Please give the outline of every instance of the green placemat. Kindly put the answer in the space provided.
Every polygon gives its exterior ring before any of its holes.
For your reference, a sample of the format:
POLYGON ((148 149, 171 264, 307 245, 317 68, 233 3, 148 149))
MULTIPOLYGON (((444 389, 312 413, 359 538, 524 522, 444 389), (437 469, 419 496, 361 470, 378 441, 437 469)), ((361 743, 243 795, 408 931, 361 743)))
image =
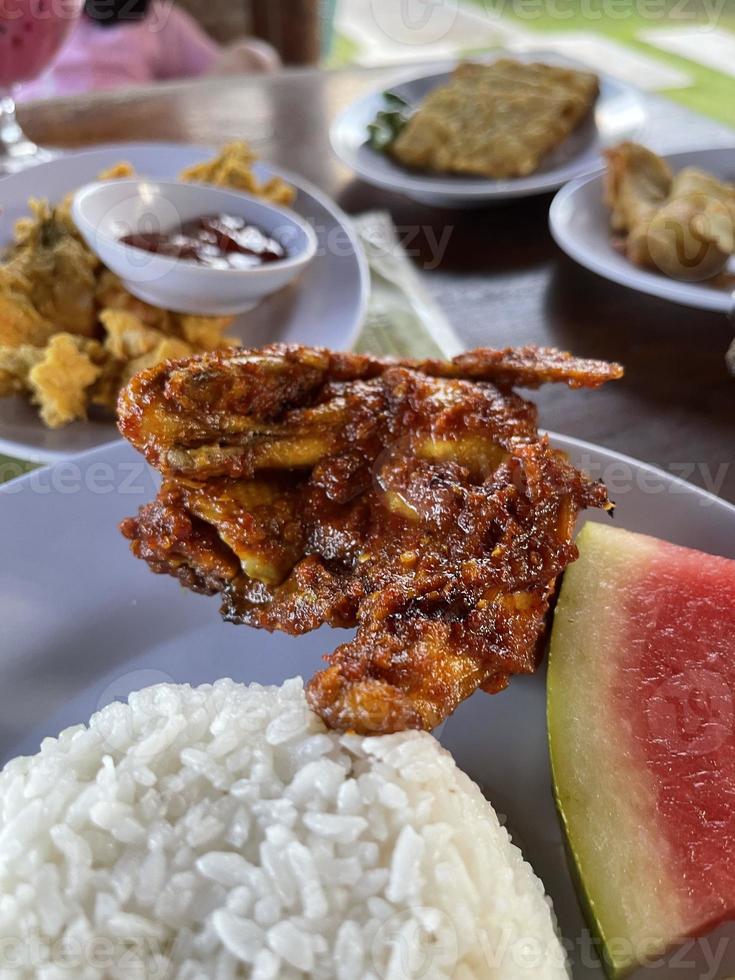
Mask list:
MULTIPOLYGON (((602 35, 684 72, 692 78, 691 86, 684 88, 661 89, 660 93, 692 109, 735 126, 735 79, 731 76, 665 50, 640 38, 641 32, 662 27, 683 28, 714 27, 735 31, 735 0, 723 0, 710 4, 700 0, 630 0, 563 0, 549 4, 537 3, 532 0, 465 0, 468 4, 508 16, 528 30, 539 34, 539 46, 543 45, 543 34, 581 31, 602 35)), ((702 38, 702 46, 707 44, 706 33, 702 38)))
MULTIPOLYGON (((385 212, 370 212, 354 218, 354 224, 364 248, 371 274, 371 287, 364 324, 354 349, 379 355, 427 358, 452 356, 462 350, 462 346, 443 313, 427 292, 398 239, 390 216, 385 212)), ((37 464, 0 455, 0 483, 34 469, 37 464)))
POLYGON ((0 454, 0 484, 9 480, 22 475, 36 468, 38 464, 36 464, 0 454))

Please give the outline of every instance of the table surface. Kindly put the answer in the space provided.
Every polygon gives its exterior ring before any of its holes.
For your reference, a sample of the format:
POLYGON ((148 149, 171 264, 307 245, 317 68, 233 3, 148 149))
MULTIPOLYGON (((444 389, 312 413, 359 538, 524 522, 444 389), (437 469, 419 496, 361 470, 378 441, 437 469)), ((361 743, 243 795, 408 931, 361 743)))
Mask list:
MULTIPOLYGON (((735 332, 735 325, 722 315, 693 310, 637 293, 608 282, 577 266, 554 245, 546 225, 550 196, 527 199, 489 209, 460 212, 432 209, 364 184, 339 163, 329 147, 328 128, 335 115, 366 89, 392 83, 396 69, 330 71, 298 70, 271 77, 247 77, 184 83, 28 105, 20 118, 32 138, 48 145, 75 146, 124 140, 176 140, 216 144, 235 138, 247 139, 264 158, 301 173, 332 195, 349 213, 374 208, 389 209, 430 289, 467 347, 536 344, 559 346, 581 355, 618 360, 626 366, 625 380, 596 392, 579 394, 553 386, 536 393, 542 426, 594 442, 666 468, 735 502, 735 381, 727 372, 723 356, 735 332), (434 268, 435 242, 446 240, 446 250, 434 268)), ((660 151, 735 142, 735 133, 662 100, 653 100, 644 141, 660 151)))

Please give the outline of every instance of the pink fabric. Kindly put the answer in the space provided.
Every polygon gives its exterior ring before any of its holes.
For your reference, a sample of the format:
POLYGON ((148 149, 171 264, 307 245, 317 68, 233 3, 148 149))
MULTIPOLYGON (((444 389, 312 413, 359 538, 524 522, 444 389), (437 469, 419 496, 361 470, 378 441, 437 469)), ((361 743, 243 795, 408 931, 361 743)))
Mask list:
POLYGON ((155 0, 145 20, 138 23, 106 28, 96 25, 87 17, 82 17, 51 69, 40 79, 22 86, 19 93, 20 99, 38 99, 176 78, 203 75, 210 69, 222 50, 217 43, 205 33, 191 16, 167 0, 155 0))

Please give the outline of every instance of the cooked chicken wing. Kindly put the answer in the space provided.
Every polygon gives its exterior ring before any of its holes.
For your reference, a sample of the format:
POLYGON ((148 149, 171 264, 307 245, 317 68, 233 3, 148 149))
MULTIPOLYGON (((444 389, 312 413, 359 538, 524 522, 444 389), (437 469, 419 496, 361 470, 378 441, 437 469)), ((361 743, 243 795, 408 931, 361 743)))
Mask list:
POLYGON ((329 666, 308 685, 310 703, 332 727, 368 732, 434 727, 476 689, 501 690, 511 674, 532 672, 538 663, 545 616, 555 578, 576 555, 571 536, 578 511, 587 506, 609 507, 605 488, 582 475, 537 432, 535 407, 510 390, 513 383, 535 386, 549 380, 593 388, 622 373, 619 367, 544 350, 473 351, 451 361, 395 362, 317 349, 272 346, 261 351, 221 352, 154 368, 134 378, 119 399, 120 431, 166 475, 159 496, 121 526, 134 551, 156 571, 172 574, 193 590, 222 594, 224 617, 234 622, 299 634, 324 624, 357 628, 356 636, 328 657, 329 666))

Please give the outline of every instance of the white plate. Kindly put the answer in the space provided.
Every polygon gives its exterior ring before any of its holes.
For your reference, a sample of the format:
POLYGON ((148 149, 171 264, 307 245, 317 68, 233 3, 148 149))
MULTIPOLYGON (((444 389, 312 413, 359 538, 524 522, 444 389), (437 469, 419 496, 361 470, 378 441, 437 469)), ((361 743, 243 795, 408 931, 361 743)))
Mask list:
MULTIPOLYGON (((141 687, 164 681, 203 683, 226 675, 245 682, 279 683, 293 674, 309 676, 322 665, 320 657, 345 639, 345 632, 327 629, 297 638, 227 625, 219 619, 217 599, 185 592, 173 578, 152 575, 144 563, 133 558, 116 525, 155 494, 154 475, 128 445, 119 443, 6 484, 0 490, 0 764, 16 754, 36 752, 41 738, 88 718, 94 710, 141 687)), ((583 922, 568 872, 552 794, 546 739, 544 671, 534 676, 514 678, 507 691, 493 697, 478 693, 462 705, 437 733, 508 821, 509 828, 552 895, 564 936, 585 953, 583 922)), ((647 465, 569 438, 553 436, 553 441, 595 477, 605 477, 617 502, 616 525, 735 558, 735 507, 647 465)), ((602 979, 601 970, 576 960, 574 980, 602 979)), ((669 975, 657 969, 653 977, 663 980, 669 975)))
MULTIPOLYGON (((549 219, 551 232, 558 245, 579 264, 608 279, 633 289, 688 306, 715 311, 730 312, 735 306, 735 299, 731 290, 701 282, 682 282, 655 272, 638 268, 613 247, 607 208, 603 205, 603 171, 571 182, 556 195, 551 205, 549 219)), ((735 180, 735 147, 699 150, 668 154, 665 158, 675 173, 687 166, 696 166, 722 179, 735 180)), ((735 261, 729 267, 735 274, 735 261)))
MULTIPOLYGON (((368 182, 403 194, 418 201, 438 206, 468 207, 482 203, 522 197, 555 190, 568 181, 599 167, 601 148, 624 139, 633 139, 643 128, 647 116, 638 90, 600 74, 600 94, 592 116, 581 125, 552 153, 545 158, 539 170, 527 177, 499 180, 457 175, 425 175, 405 169, 387 155, 371 149, 367 144, 367 126, 384 106, 383 93, 390 90, 415 106, 435 87, 446 82, 457 61, 453 61, 442 65, 431 74, 398 76, 396 81, 358 99, 336 118, 329 132, 333 149, 343 162, 368 182)), ((491 61, 507 56, 521 61, 538 61, 586 70, 590 70, 555 53, 498 51, 479 60, 491 61)))
MULTIPOLYGON (((277 174, 299 189, 293 210, 308 220, 316 232, 319 244, 317 254, 298 282, 261 302, 255 309, 237 318, 231 332, 253 347, 277 341, 350 349, 363 321, 369 290, 369 273, 363 250, 346 216, 329 197, 304 179, 280 168, 258 163, 254 168, 261 178, 277 174)), ((123 160, 131 163, 142 177, 173 178, 184 168, 211 157, 217 149, 202 146, 160 143, 119 144, 74 152, 0 180, 0 249, 11 241, 13 225, 18 218, 28 213, 27 200, 31 197, 45 197, 54 202, 96 178, 101 171, 123 160)), ((117 438, 117 431, 111 419, 75 423, 54 432, 44 427, 33 408, 22 398, 0 399, 0 451, 34 461, 51 462, 92 449, 117 438)))

